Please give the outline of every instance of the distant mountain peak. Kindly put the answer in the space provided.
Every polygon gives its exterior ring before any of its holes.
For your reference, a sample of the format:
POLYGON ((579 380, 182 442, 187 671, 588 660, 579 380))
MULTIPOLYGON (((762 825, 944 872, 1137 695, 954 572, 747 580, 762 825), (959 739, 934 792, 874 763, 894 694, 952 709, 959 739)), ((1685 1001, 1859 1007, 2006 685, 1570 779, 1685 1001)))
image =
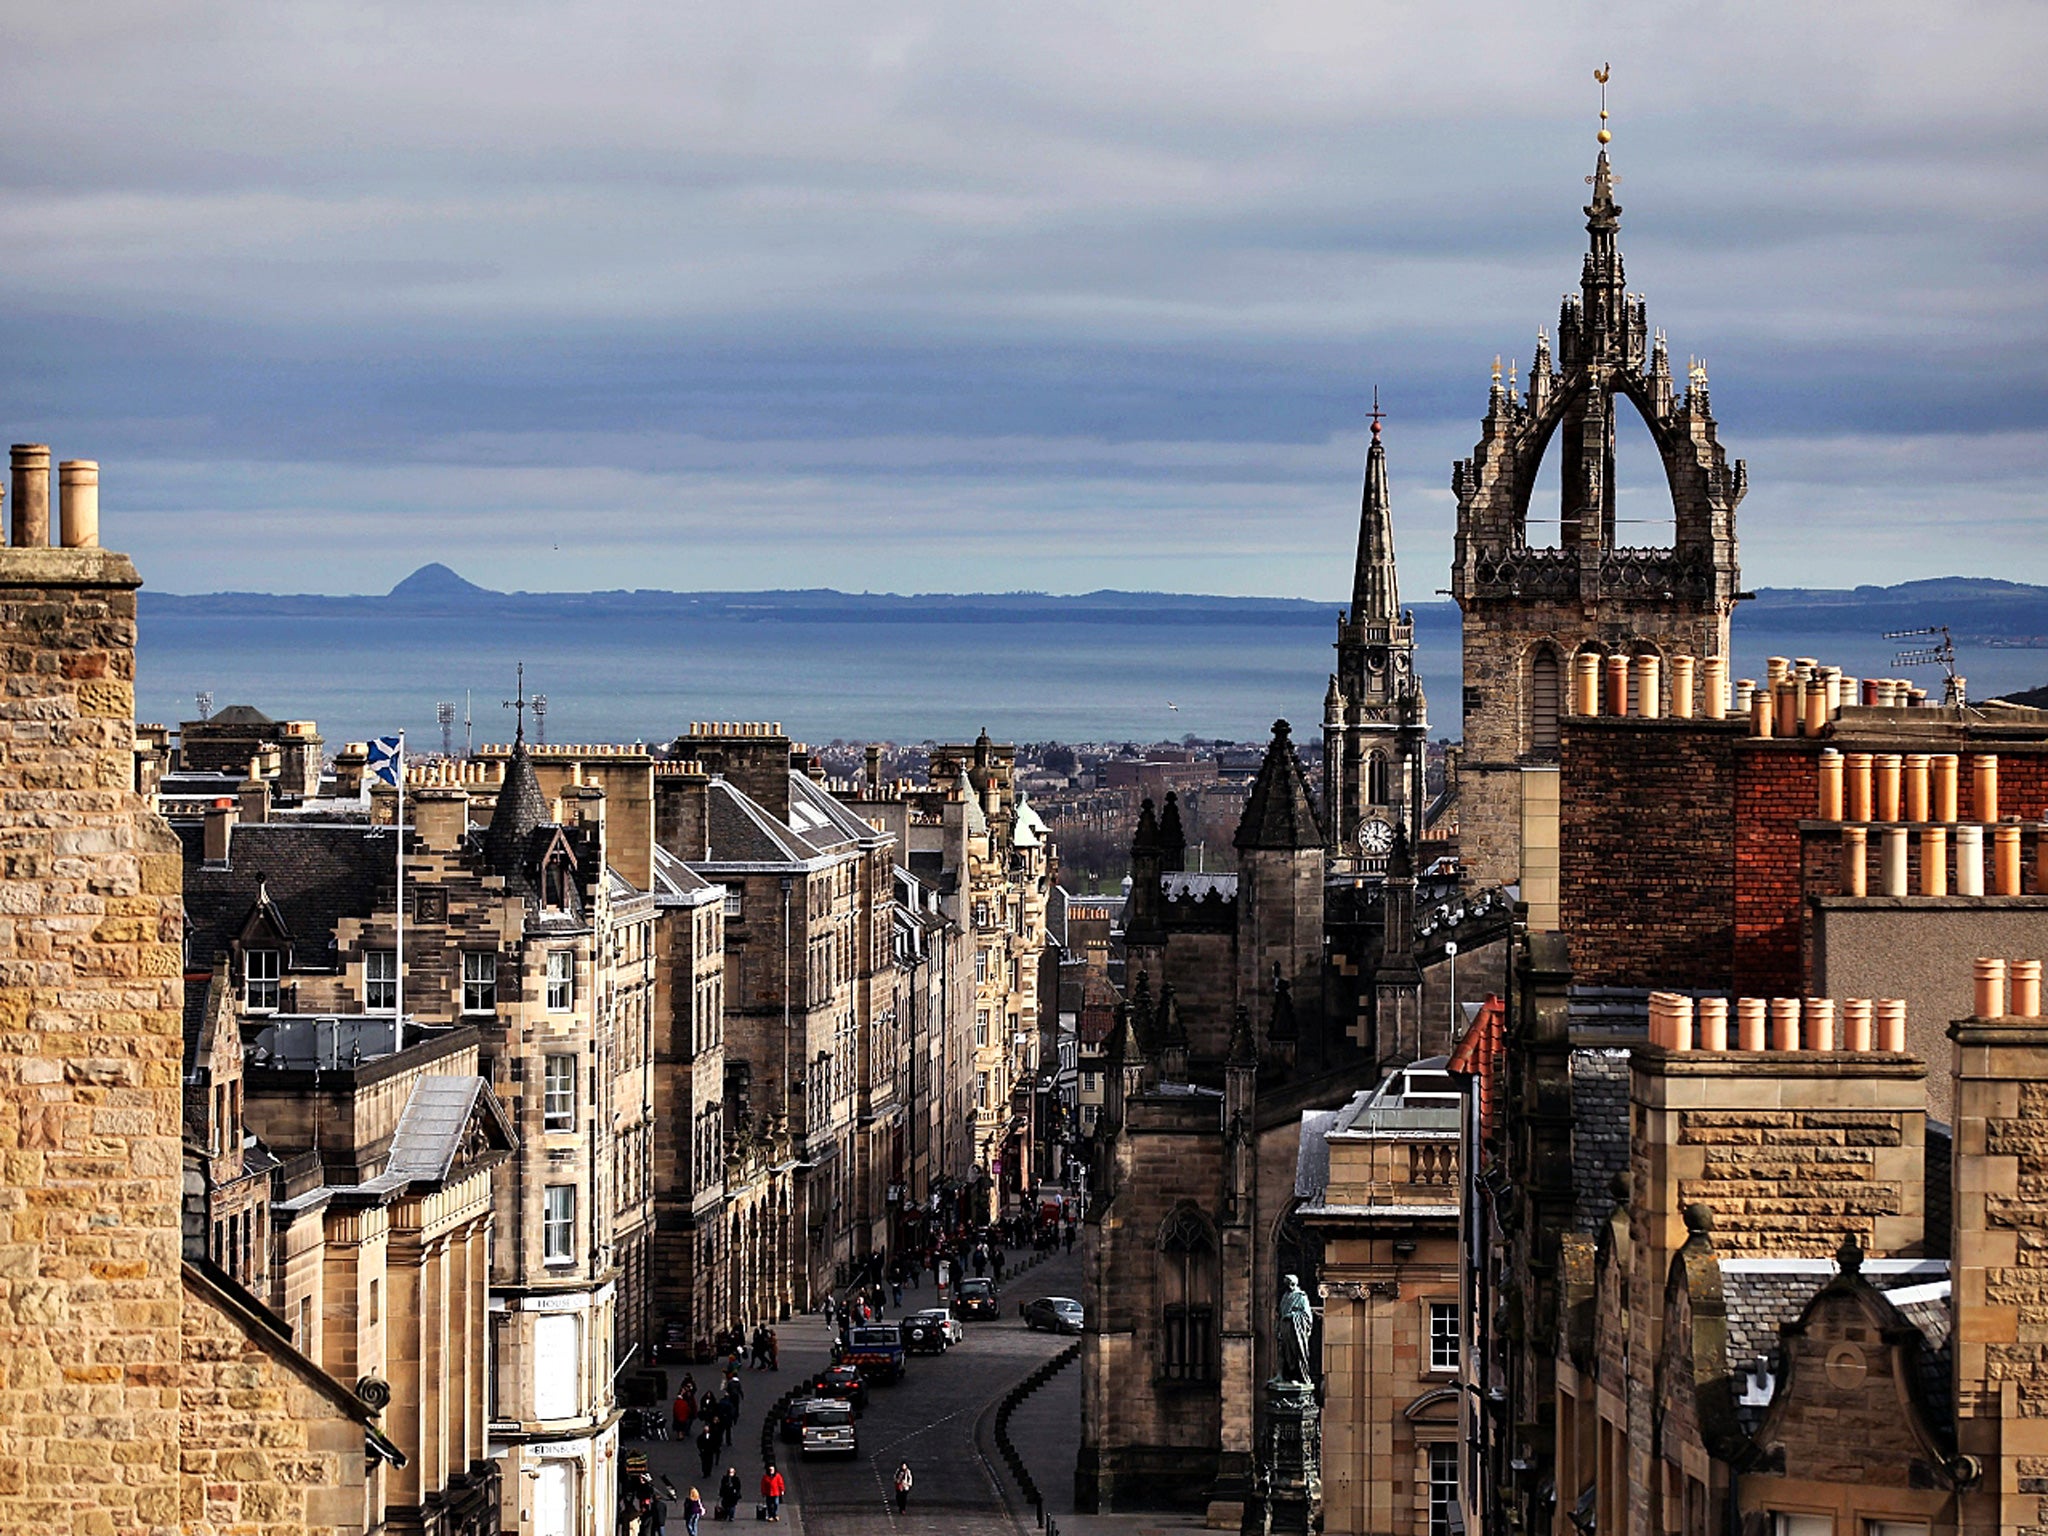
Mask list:
POLYGON ((388 595, 394 598, 421 598, 437 599, 493 595, 490 591, 469 582, 445 564, 434 562, 422 566, 394 586, 388 595))

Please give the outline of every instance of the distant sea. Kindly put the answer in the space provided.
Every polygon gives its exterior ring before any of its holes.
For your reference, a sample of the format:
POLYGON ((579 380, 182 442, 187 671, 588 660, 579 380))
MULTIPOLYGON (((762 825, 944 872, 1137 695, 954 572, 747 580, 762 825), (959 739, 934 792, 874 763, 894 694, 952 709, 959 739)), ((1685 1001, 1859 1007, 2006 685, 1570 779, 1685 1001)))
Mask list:
MULTIPOLYGON (((195 717, 195 694, 208 691, 214 708, 246 702, 277 718, 315 718, 330 746, 404 728, 416 750, 438 750, 437 702, 456 705, 455 746, 462 748, 466 706, 477 743, 510 739, 516 662, 524 661, 527 692, 547 695, 546 737, 553 742, 667 740, 697 720, 771 720, 802 741, 966 739, 984 727, 999 741, 1160 741, 1192 736, 1257 741, 1283 716, 1305 741, 1318 733, 1337 605, 1265 604, 1247 614, 1066 616, 1045 605, 1017 617, 990 610, 962 619, 833 614, 747 618, 730 613, 522 611, 377 612, 381 600, 265 600, 242 613, 225 601, 144 595, 137 691, 139 717, 170 724, 195 717)), ((1792 605, 1742 606, 1735 626, 1736 675, 1761 677, 1766 655, 1813 655, 1860 675, 1912 675, 1938 694, 1938 668, 1902 673, 1890 663, 1901 644, 1847 628, 1816 635, 1792 605)), ((1460 728, 1459 642, 1455 609, 1437 603, 1417 613, 1433 735, 1456 736, 1460 728)), ((1961 644, 1958 661, 1976 698, 2048 684, 2048 650, 1961 644)))

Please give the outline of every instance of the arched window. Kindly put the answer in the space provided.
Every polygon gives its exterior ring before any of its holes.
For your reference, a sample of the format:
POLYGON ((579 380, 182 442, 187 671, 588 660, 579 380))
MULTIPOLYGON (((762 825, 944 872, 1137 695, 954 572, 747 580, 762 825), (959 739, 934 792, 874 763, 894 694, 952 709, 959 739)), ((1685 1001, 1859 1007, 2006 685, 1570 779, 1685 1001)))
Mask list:
POLYGON ((1560 663, 1557 653, 1547 645, 1538 649, 1531 658, 1529 681, 1530 718, 1529 743, 1531 750, 1537 752, 1555 752, 1559 744, 1560 693, 1562 684, 1560 663))
POLYGON ((1207 1224, 1195 1209, 1183 1205, 1170 1215, 1162 1229, 1159 1247, 1163 1332, 1160 1373, 1167 1379, 1205 1381, 1214 1379, 1217 1253, 1207 1224))
POLYGON ((1388 774, 1385 754, 1376 751, 1367 756, 1365 782, 1366 789, 1365 800, 1370 805, 1388 805, 1388 774))

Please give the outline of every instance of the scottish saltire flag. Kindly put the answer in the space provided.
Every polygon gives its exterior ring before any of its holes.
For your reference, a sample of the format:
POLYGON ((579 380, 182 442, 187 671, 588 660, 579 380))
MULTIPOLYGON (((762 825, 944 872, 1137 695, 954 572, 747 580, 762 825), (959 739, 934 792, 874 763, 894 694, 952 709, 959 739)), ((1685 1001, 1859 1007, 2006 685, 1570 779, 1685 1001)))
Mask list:
POLYGON ((402 736, 390 736, 373 739, 368 745, 368 759, 365 771, 365 782, 375 781, 396 787, 402 778, 402 736))

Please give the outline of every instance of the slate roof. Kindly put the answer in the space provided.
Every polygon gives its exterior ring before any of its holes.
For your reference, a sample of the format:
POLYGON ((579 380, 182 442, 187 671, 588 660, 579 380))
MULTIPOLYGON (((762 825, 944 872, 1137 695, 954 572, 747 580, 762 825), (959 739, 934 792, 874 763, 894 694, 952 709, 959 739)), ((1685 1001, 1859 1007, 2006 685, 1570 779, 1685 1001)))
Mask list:
POLYGON ((1573 1125, 1571 1146, 1574 1199, 1573 1230, 1589 1234, 1596 1231, 1614 1206, 1612 1183, 1616 1174, 1626 1174, 1630 1165, 1629 1124, 1629 1051, 1621 1048, 1577 1048, 1570 1053, 1573 1125))
POLYGON ((1322 846, 1323 838, 1307 779, 1291 743, 1291 727, 1286 720, 1274 722, 1273 736, 1251 790, 1233 842, 1238 849, 1310 849, 1322 846))
POLYGON ((227 706, 215 712, 202 721, 190 723, 203 727, 226 726, 262 726, 275 724, 275 721, 253 706, 241 704, 227 706))
POLYGON ((416 1083, 394 1131, 385 1166, 385 1176, 411 1182, 440 1182, 446 1178, 461 1150, 464 1133, 473 1115, 480 1107, 508 1148, 517 1143, 501 1108, 482 1076, 423 1076, 416 1083))
POLYGON ((791 771, 790 826, 809 842, 821 849, 852 843, 873 845, 886 840, 888 835, 878 830, 807 775, 791 771))
POLYGON ((379 891, 391 891, 396 853, 394 828, 357 823, 262 822, 237 824, 232 831, 226 868, 211 867, 204 862, 204 829, 201 823, 173 824, 183 849, 185 906, 191 968, 209 969, 239 934, 255 903, 260 882, 293 936, 295 967, 307 970, 334 963, 333 936, 341 918, 367 918, 375 910, 379 891))
POLYGON ((1304 1112, 1301 1121, 1294 1191, 1296 1198, 1320 1204, 1327 1190, 1329 1179, 1329 1150, 1326 1134, 1339 1116, 1338 1110, 1304 1112))
POLYGON ((548 821, 548 806, 522 739, 516 743, 507 765, 505 782, 499 788, 491 820, 482 837, 482 847, 489 866, 500 875, 509 875, 523 868, 534 831, 548 821))
POLYGON ((805 862, 818 856, 818 850, 734 786, 721 779, 714 779, 707 788, 705 864, 780 864, 805 862))
POLYGON ((653 850, 654 893, 658 906, 700 904, 717 886, 691 869, 683 860, 657 843, 653 850))

